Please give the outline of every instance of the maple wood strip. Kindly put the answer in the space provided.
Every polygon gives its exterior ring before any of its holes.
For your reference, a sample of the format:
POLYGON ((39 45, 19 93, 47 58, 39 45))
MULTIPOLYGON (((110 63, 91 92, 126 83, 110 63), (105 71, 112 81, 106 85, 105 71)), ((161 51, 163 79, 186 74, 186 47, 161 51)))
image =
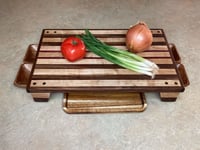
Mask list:
POLYGON ((55 58, 53 57, 59 58, 57 57, 63 58, 63 56, 61 52, 39 52, 38 58, 42 57, 46 58, 44 57, 51 58, 55 58))
MULTIPOLYGON (((96 68, 97 70, 97 68, 104 69, 108 69, 123 68, 115 64, 91 64, 93 65, 89 64, 50 64, 52 65, 46 64, 36 64, 35 69, 79 69, 83 68, 92 69, 96 68)), ((167 65, 170 67, 164 67, 167 68, 173 68, 173 66, 171 65, 167 65)), ((165 68, 163 67, 161 66, 161 68, 165 68)))
MULTIPOLYGON (((55 52, 56 51, 60 51, 61 50, 60 46, 46 46, 42 45, 40 49, 40 51, 45 51, 43 52, 48 51, 49 52, 50 51, 55 52)), ((127 47, 125 46, 112 46, 123 50, 127 50, 127 47)))
POLYGON ((104 59, 84 59, 78 60, 74 62, 67 61, 67 60, 63 58, 64 59, 44 59, 40 58, 42 59, 38 58, 36 63, 39 64, 70 64, 74 65, 77 64, 88 64, 92 65, 96 64, 112 64, 112 63, 104 59), (92 64, 91 63, 92 61, 92 64))
MULTIPOLYGON (((77 35, 85 33, 85 30, 84 29, 80 30, 82 29, 79 30, 75 29, 74 30, 72 29, 68 30, 45 30, 45 31, 44 33, 48 35, 49 34, 62 34, 73 35, 77 35)), ((91 28, 90 32, 93 34, 126 34, 127 30, 123 29, 124 30, 118 29, 120 30, 92 30, 91 28)))
POLYGON ((168 51, 166 52, 150 52, 146 51, 144 52, 138 53, 139 56, 146 57, 170 57, 170 53, 168 51))
POLYGON ((148 49, 151 50, 168 50, 168 49, 167 45, 153 45, 148 49))
POLYGON ((153 42, 166 42, 165 38, 163 37, 153 37, 153 42))
MULTIPOLYGON (((43 46, 43 44, 40 48, 40 51, 60 51, 60 49, 61 51, 60 46, 43 46)), ((168 49, 167 45, 153 45, 148 49, 151 50, 159 50, 160 51, 161 50, 166 51, 164 50, 168 50, 168 49)), ((127 47, 123 45, 115 45, 117 46, 114 45, 112 46, 123 50, 127 50, 127 47)))
MULTIPOLYGON (((85 33, 85 32, 84 28, 83 30, 72 29, 68 30, 54 30, 52 29, 48 30, 48 29, 44 31, 44 35, 52 34, 56 35, 57 34, 63 34, 72 35, 81 34, 85 33)), ((98 30, 99 29, 95 30, 90 29, 89 31, 93 34, 121 34, 125 35, 127 33, 127 29, 118 29, 114 30, 110 29, 108 30, 104 29, 98 30)), ((163 34, 162 31, 163 30, 151 29, 152 34, 163 34)))
POLYGON ((83 69, 79 68, 81 69, 35 69, 34 74, 35 75, 78 75, 76 74, 81 75, 125 75, 136 74, 138 73, 125 69, 83 69))
POLYGON ((163 34, 162 30, 152 29, 151 30, 152 34, 163 34))
MULTIPOLYGON (((74 64, 72 65, 79 64, 89 64, 94 65, 95 64, 114 64, 104 59, 83 59, 73 62, 68 61, 65 59, 48 59, 38 58, 36 62, 36 64, 74 64), (92 61, 92 64, 91 63, 92 61)), ((170 59, 172 58, 149 58, 149 60, 155 62, 157 64, 173 64, 172 60, 170 59)))
POLYGON ((157 64, 173 64, 172 60, 170 59, 172 58, 167 59, 169 58, 157 58, 159 59, 155 58, 151 58, 147 59, 157 64))
POLYGON ((91 87, 89 88, 96 87, 105 87, 103 88, 110 87, 135 87, 163 87, 179 87, 181 86, 179 80, 121 80, 117 79, 119 80, 32 80, 31 83, 31 87, 34 88, 42 87, 43 88, 53 88, 57 87, 62 88, 80 88, 91 87))
POLYGON ((60 51, 61 50, 60 46, 41 46, 40 49, 40 51, 60 51))
MULTIPOLYGON (((78 69, 35 69, 33 75, 65 75, 134 75, 138 74, 139 76, 139 73, 126 69, 93 69, 82 68, 78 69)), ((159 69, 158 73, 155 74, 157 75, 176 75, 176 73, 175 69, 159 69)))
MULTIPOLYGON (((143 57, 170 57, 170 56, 169 52, 151 52, 145 51, 147 52, 143 52, 136 54, 143 57)), ((63 58, 63 54, 62 56, 61 52, 39 52, 38 58, 39 56, 39 58, 41 57, 52 58, 56 57, 55 58, 61 57, 59 58, 63 58)), ((84 57, 95 57, 93 58, 97 57, 101 57, 97 55, 92 52, 87 52, 86 56, 84 57)))
MULTIPOLYGON (((110 42, 114 42, 112 43, 117 42, 125 42, 125 38, 96 38, 102 41, 103 42, 108 42, 106 43, 110 42)), ((48 38, 44 37, 42 40, 42 42, 62 42, 67 38, 58 38, 60 37, 54 38, 48 38)), ((153 37, 153 42, 165 42, 165 41, 164 37, 153 37)))

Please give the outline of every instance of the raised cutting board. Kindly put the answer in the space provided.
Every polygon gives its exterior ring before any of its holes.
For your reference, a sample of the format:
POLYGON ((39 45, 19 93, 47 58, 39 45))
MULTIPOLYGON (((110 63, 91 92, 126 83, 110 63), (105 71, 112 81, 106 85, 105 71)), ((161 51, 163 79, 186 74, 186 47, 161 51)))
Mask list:
MULTIPOLYGON (((163 96, 172 94, 171 98, 176 98, 178 93, 184 91, 184 87, 179 74, 171 51, 169 48, 168 43, 163 30, 161 29, 151 29, 153 36, 153 42, 151 47, 147 51, 137 54, 148 59, 156 63, 160 68, 154 79, 142 74, 137 73, 120 67, 117 65, 113 64, 108 61, 97 56, 89 51, 84 59, 74 62, 70 62, 63 58, 60 50, 60 46, 63 40, 68 37, 78 35, 84 33, 84 30, 70 29, 44 29, 42 33, 40 42, 37 53, 35 62, 32 69, 29 82, 27 86, 27 91, 32 93, 34 99, 36 100, 48 98, 51 92, 61 92, 66 93, 70 92, 91 91, 96 91, 100 92, 107 91, 130 92, 160 92, 163 96)), ((125 41, 125 35, 127 31, 126 29, 98 29, 89 30, 102 41, 110 45, 126 50, 125 41)))

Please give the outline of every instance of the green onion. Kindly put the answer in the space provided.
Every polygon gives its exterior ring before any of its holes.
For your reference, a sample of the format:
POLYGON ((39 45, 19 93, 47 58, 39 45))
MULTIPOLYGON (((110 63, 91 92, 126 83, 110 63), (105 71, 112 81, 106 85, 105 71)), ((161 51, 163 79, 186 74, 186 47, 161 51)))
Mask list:
POLYGON ((127 69, 150 76, 151 76, 153 79, 159 68, 156 64, 146 59, 131 52, 125 51, 127 50, 122 50, 109 45, 101 41, 96 38, 92 34, 89 30, 85 30, 85 34, 82 34, 80 37, 84 42, 88 50, 91 51, 97 55, 102 57, 107 60, 111 62, 127 69))

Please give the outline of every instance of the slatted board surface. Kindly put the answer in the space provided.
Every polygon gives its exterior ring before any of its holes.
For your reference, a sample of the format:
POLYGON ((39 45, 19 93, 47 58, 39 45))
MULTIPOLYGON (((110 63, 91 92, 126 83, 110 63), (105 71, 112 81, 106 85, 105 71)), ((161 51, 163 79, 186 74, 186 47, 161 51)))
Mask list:
MULTIPOLYGON (((74 62, 67 61, 62 55, 60 50, 60 46, 63 40, 68 37, 84 33, 84 30, 71 30, 66 29, 62 30, 44 29, 42 33, 36 60, 30 77, 30 81, 26 89, 30 92, 55 92, 60 91, 60 92, 83 91, 129 91, 144 92, 149 91, 166 92, 182 92, 184 88, 177 72, 176 66, 173 59, 163 30, 161 29, 152 29, 153 37, 153 42, 151 47, 147 51, 137 54, 156 63, 161 68, 153 80, 148 76, 125 69, 102 58, 89 51, 87 53, 85 58, 74 62)), ((125 35, 127 31, 126 29, 120 29, 112 30, 106 29, 108 30, 90 30, 98 39, 110 45, 126 50, 125 41, 125 35)))

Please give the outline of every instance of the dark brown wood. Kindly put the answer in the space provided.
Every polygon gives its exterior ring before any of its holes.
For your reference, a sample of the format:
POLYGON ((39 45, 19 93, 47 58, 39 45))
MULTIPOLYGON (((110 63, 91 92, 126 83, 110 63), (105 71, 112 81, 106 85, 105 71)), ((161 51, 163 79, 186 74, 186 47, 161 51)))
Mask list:
POLYGON ((21 64, 16 77, 14 83, 15 86, 22 88, 26 88, 30 75, 31 70, 33 65, 31 64, 21 64))
MULTIPOLYGON (((66 92, 95 91, 104 91, 131 92, 184 92, 184 86, 178 71, 172 51, 169 47, 168 43, 163 30, 161 29, 151 29, 153 36, 153 44, 149 49, 139 55, 155 62, 160 68, 159 72, 156 75, 155 79, 151 79, 150 77, 125 69, 111 63, 88 51, 86 57, 83 59, 72 63, 63 58, 60 49, 60 45, 65 38, 69 36, 84 34, 84 30, 70 29, 62 29, 58 30, 50 29, 44 29, 41 38, 36 57, 31 74, 29 82, 27 86, 27 91, 31 93, 38 93, 42 92, 46 93, 59 92, 68 93, 66 92)), ((90 30, 94 35, 102 41, 116 47, 126 50, 125 41, 125 35, 128 29, 98 29, 94 30, 90 30)))
POLYGON ((36 58, 37 48, 38 50, 38 45, 36 44, 30 44, 28 47, 25 55, 23 61, 24 64, 33 64, 36 58))
POLYGON ((186 70, 183 64, 177 64, 178 70, 181 77, 181 79, 183 83, 184 87, 186 87, 190 85, 189 77, 188 76, 186 72, 186 70))
POLYGON ((181 58, 179 54, 175 45, 176 44, 170 43, 169 46, 172 52, 176 63, 179 64, 181 63, 181 58))

